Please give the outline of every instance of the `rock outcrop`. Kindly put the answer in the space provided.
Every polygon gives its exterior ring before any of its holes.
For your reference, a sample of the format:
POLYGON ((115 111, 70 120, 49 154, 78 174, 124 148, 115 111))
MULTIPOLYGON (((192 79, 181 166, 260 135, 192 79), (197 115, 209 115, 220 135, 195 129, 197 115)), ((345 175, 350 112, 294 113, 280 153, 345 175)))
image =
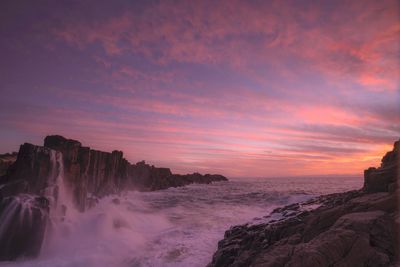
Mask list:
POLYGON ((123 153, 120 151, 104 152, 90 149, 89 147, 83 147, 79 141, 68 139, 61 136, 47 136, 44 141, 44 147, 61 152, 63 156, 64 168, 64 175, 66 183, 73 195, 75 203, 82 212, 88 207, 88 198, 96 197, 99 198, 105 195, 119 192, 124 188, 128 181, 128 170, 130 166, 129 162, 123 158, 123 153))
POLYGON ((378 192, 391 192, 397 190, 398 161, 399 159, 400 141, 396 141, 394 145, 394 149, 386 154, 382 159, 381 167, 377 168, 372 167, 364 171, 364 190, 369 193, 378 192))
POLYGON ((7 170, 16 160, 17 156, 17 152, 13 152, 13 153, 0 154, 0 177, 6 174, 7 170))
POLYGON ((171 173, 170 169, 166 168, 157 168, 153 166, 149 166, 142 161, 130 167, 130 177, 134 177, 132 182, 137 189, 144 191, 152 191, 165 189, 171 187, 178 187, 188 185, 193 183, 208 184, 215 181, 225 181, 227 180, 224 176, 215 174, 214 175, 208 174, 202 175, 198 173, 188 174, 184 175, 176 174, 171 173))
POLYGON ((44 146, 38 146, 26 143, 20 146, 18 154, 12 164, 7 165, 5 173, 0 179, 0 260, 11 260, 21 257, 35 256, 39 253, 49 219, 54 215, 63 217, 68 211, 68 204, 83 212, 95 204, 98 199, 106 195, 118 193, 124 190, 134 190, 151 191, 187 185, 193 183, 209 183, 215 181, 226 181, 227 179, 220 175, 204 175, 196 174, 180 175, 172 174, 169 168, 157 168, 144 163, 130 164, 123 156, 122 151, 103 152, 84 147, 80 142, 55 135, 45 137, 44 146), (66 201, 65 191, 69 192, 69 197, 66 201))
POLYGON ((15 163, 10 166, 6 174, 0 178, 0 196, 8 196, 23 193, 42 195, 47 185, 47 180, 51 171, 51 164, 50 154, 52 150, 61 152, 63 160, 63 169, 66 185, 72 193, 74 202, 79 210, 83 211, 92 205, 91 200, 102 197, 109 194, 118 193, 124 190, 132 190, 151 191, 187 185, 193 183, 210 183, 214 181, 227 181, 223 175, 202 175, 197 173, 184 175, 172 174, 169 168, 158 168, 147 164, 143 161, 136 164, 130 164, 123 156, 122 151, 103 152, 85 147, 78 141, 65 138, 61 136, 54 135, 45 137, 44 146, 37 146, 26 143, 21 146, 15 163))
POLYGON ((264 218, 264 223, 235 226, 227 231, 223 240, 219 242, 218 247, 209 266, 336 266, 392 266, 398 259, 398 237, 399 221, 398 202, 399 158, 399 142, 395 142, 394 149, 383 156, 381 167, 366 169, 364 187, 360 190, 323 196, 303 203, 295 204, 274 210, 271 214, 264 218))
POLYGON ((0 177, 0 197, 7 197, 21 193, 42 195, 47 185, 47 180, 51 173, 52 164, 50 156, 51 152, 49 148, 37 146, 26 143, 20 146, 17 160, 9 167, 5 176, 0 177))
POLYGON ((0 203, 0 209, 1 213, 0 218, 0 239, 1 243, 0 252, 0 260, 14 260, 19 257, 34 257, 38 255, 40 251, 49 217, 49 203, 46 198, 24 194, 19 194, 19 195, 3 198, 0 203))

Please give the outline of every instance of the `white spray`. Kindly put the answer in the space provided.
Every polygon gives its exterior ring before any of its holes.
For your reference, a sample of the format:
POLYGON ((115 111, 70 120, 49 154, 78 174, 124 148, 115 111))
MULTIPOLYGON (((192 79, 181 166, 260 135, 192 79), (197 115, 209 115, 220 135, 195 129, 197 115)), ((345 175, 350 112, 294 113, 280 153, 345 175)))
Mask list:
POLYGON ((70 232, 71 225, 78 213, 73 203, 71 195, 67 187, 64 177, 64 166, 62 153, 57 151, 51 150, 50 153, 51 171, 48 180, 48 184, 43 194, 48 198, 50 203, 49 224, 47 228, 44 242, 42 248, 41 255, 50 249, 54 244, 55 240, 58 240, 59 237, 64 236, 70 232))
POLYGON ((50 203, 50 217, 55 224, 58 221, 64 221, 68 217, 72 215, 76 212, 71 196, 67 189, 64 178, 64 171, 63 158, 62 153, 52 150, 50 151, 51 171, 50 176, 48 179, 48 184, 45 190, 44 195, 49 199, 50 203))

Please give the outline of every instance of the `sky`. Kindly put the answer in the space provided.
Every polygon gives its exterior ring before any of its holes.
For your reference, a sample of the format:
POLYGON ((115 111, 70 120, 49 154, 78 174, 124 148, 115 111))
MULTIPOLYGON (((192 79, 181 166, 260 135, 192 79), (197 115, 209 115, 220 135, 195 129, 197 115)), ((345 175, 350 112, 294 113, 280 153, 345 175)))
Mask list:
POLYGON ((58 134, 81 141, 86 146, 105 151, 122 150, 126 158, 133 163, 142 160, 160 167, 170 167, 174 173, 220 173, 227 176, 250 177, 334 174, 361 174, 364 168, 378 165, 382 156, 400 136, 400 83, 399 72, 400 2, 396 0, 362 1, 235 1, 73 1, 15 1, 8 0, 0 2, 0 153, 16 151, 22 142, 42 144, 45 135, 58 134))

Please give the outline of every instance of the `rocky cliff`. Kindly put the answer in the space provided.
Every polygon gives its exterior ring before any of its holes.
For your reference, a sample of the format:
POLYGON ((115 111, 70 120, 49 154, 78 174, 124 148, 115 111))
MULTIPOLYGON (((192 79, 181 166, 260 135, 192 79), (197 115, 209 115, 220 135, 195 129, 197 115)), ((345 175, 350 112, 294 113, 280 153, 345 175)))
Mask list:
POLYGON ((4 175, 9 167, 16 161, 17 156, 17 152, 13 152, 13 153, 0 154, 0 176, 4 175))
POLYGON ((38 254, 44 237, 47 221, 56 213, 63 217, 68 211, 68 207, 73 206, 81 212, 96 204, 97 200, 106 195, 118 193, 124 190, 134 190, 151 191, 187 185, 193 183, 210 183, 216 181, 226 181, 226 177, 219 175, 202 175, 197 173, 193 174, 181 175, 172 174, 169 168, 157 168, 141 162, 134 164, 129 163, 123 156, 122 151, 103 152, 85 147, 78 141, 55 135, 46 137, 43 146, 38 146, 26 143, 21 145, 18 153, 7 167, 6 174, 0 177, 0 245, 0 260, 10 260, 20 257, 33 256, 38 254), (68 202, 65 196, 68 191, 68 202))
POLYGON ((102 197, 109 194, 118 193, 124 190, 134 189, 144 191, 151 191, 187 185, 193 183, 210 183, 214 181, 227 181, 223 175, 202 175, 197 173, 184 175, 172 174, 169 168, 158 168, 147 164, 143 161, 136 164, 129 163, 123 156, 122 151, 103 152, 85 147, 78 141, 65 138, 61 136, 54 135, 45 137, 44 146, 37 146, 26 143, 21 145, 16 161, 8 169, 6 175, 0 177, 0 196, 8 196, 20 193, 43 195, 43 190, 46 188, 51 171, 51 151, 57 151, 62 153, 64 178, 67 186, 72 193, 74 201, 79 210, 83 211, 93 204, 93 199, 102 197))
POLYGON ((400 142, 396 141, 393 150, 384 155, 380 168, 370 168, 365 171, 364 187, 360 190, 323 196, 317 198, 304 203, 295 204, 274 210, 271 214, 265 217, 264 223, 253 225, 247 224, 233 227, 226 232, 224 239, 219 242, 218 247, 209 266, 337 266, 394 266, 398 259, 399 230, 400 222, 398 200, 399 190, 397 185, 399 178, 400 142))

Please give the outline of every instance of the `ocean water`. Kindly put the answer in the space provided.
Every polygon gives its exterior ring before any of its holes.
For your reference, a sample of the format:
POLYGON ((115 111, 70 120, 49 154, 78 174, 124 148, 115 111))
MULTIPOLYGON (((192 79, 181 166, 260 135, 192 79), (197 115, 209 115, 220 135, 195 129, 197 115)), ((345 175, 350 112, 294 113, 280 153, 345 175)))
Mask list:
POLYGON ((307 200, 318 195, 362 188, 362 177, 340 177, 311 177, 240 179, 232 179, 228 182, 218 182, 207 185, 196 184, 184 187, 152 192, 126 192, 101 199, 97 206, 83 213, 76 212, 69 208, 66 216, 60 220, 55 220, 47 236, 40 255, 37 259, 22 259, 15 262, 2 262, 0 266, 25 267, 31 266, 50 267, 91 267, 112 266, 123 267, 156 266, 204 266, 210 262, 219 240, 223 238, 224 232, 231 226, 249 222, 266 215, 276 207, 307 200))

